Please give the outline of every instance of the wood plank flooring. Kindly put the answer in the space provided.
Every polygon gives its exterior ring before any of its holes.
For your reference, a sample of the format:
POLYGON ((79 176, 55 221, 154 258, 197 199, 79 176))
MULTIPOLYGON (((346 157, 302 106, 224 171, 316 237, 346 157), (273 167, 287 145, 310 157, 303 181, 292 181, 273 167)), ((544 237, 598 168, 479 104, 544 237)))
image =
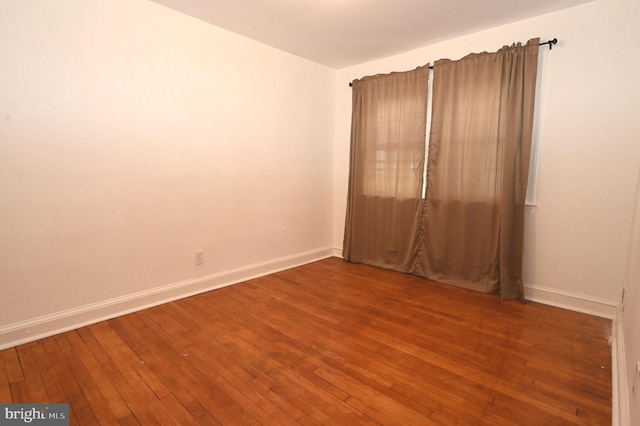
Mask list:
POLYGON ((96 324, 0 352, 0 402, 70 403, 70 424, 158 425, 162 424, 245 425, 329 424, 334 425, 559 425, 611 423, 611 350, 607 338, 612 324, 607 320, 534 303, 501 302, 499 297, 476 293, 410 276, 332 258, 96 324))

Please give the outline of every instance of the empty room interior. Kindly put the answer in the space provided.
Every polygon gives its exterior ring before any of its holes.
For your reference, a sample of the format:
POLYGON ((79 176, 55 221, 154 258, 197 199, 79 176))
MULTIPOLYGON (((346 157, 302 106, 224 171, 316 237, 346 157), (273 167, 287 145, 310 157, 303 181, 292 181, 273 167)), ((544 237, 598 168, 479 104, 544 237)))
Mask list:
MULTIPOLYGON (((36 404, 67 404, 67 424, 595 424, 640 425, 640 67, 640 3, 636 0, 471 1, 467 0, 296 0, 0 0, 0 405, 28 408, 36 404), (528 84, 500 92, 500 100, 517 92, 532 106, 514 126, 511 112, 496 124, 498 134, 513 126, 522 144, 515 147, 516 178, 499 170, 493 188, 518 205, 492 209, 496 234, 474 220, 486 213, 475 208, 441 210, 459 201, 436 198, 448 149, 445 127, 462 115, 459 101, 441 102, 463 73, 445 73, 464 61, 526 51, 528 84), (370 117, 403 109, 407 98, 416 110, 419 155, 411 154, 415 234, 407 234, 412 258, 400 267, 396 235, 410 226, 380 193, 379 176, 404 174, 380 172, 400 148, 382 152, 380 132, 373 153, 374 171, 358 179, 370 117), (477 234, 495 246, 495 287, 476 289, 476 272, 461 268, 464 280, 435 272, 434 258, 459 271, 447 241, 457 240, 456 253, 477 255, 477 234), (376 84, 407 75, 420 89, 401 99, 396 93, 370 115, 359 115, 376 84), (506 247, 512 221, 521 238, 506 247), (389 261, 374 257, 381 239, 389 261)), ((467 93, 489 93, 471 70, 471 89, 446 99, 473 98, 467 93)), ((450 169, 462 175, 467 151, 450 169)), ((473 183, 492 179, 472 167, 473 183)))

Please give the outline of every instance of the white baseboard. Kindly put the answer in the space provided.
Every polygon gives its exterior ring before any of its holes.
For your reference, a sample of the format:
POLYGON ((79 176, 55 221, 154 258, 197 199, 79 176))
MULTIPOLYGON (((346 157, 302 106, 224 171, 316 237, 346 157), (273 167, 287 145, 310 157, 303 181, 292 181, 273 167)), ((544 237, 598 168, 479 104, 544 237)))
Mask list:
POLYGON ((612 320, 612 332, 610 339, 612 358, 612 426, 629 426, 628 399, 623 327, 620 317, 619 305, 611 301, 559 290, 529 284, 525 284, 525 295, 527 300, 561 308, 606 318, 612 320))
POLYGON ((197 278, 170 284, 87 305, 10 324, 0 327, 0 350, 26 343, 91 324, 176 300, 291 268, 327 258, 332 257, 334 252, 333 247, 330 247, 274 259, 197 278))
POLYGON ((619 309, 613 322, 611 347, 612 345, 612 426, 630 426, 629 407, 630 402, 629 400, 627 376, 623 324, 621 312, 619 309))
POLYGON ((526 300, 531 301, 575 311, 610 319, 615 319, 618 307, 617 303, 607 300, 570 292, 525 283, 524 287, 526 300))
MULTIPOLYGON (((530 301, 597 316, 609 319, 614 319, 618 308, 618 304, 614 302, 607 300, 570 292, 525 283, 524 287, 526 299, 530 301)), ((342 253, 342 247, 333 247, 333 256, 343 258, 342 253)))

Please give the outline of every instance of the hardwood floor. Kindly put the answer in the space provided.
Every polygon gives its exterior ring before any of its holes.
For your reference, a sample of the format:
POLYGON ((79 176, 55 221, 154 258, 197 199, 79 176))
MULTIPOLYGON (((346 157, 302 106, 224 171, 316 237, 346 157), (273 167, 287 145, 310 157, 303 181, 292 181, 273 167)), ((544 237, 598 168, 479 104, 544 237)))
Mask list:
POLYGON ((321 424, 344 425, 367 424, 400 425, 554 425, 611 423, 611 349, 607 340, 611 325, 608 320, 533 303, 501 302, 498 296, 485 295, 397 273, 349 263, 333 258, 99 323, 0 352, 0 402, 70 403, 70 424, 159 424, 252 425, 321 424))

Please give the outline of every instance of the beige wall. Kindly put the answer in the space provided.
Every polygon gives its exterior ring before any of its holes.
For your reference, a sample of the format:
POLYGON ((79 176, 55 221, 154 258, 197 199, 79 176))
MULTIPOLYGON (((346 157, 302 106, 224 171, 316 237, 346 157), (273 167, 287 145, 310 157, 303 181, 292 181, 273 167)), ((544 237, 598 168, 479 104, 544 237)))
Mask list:
POLYGON ((629 402, 630 425, 640 424, 640 374, 637 370, 640 366, 640 176, 639 174, 636 198, 634 220, 630 241, 630 246, 626 278, 626 291, 624 309, 621 316, 623 335, 617 337, 623 339, 624 357, 619 361, 625 364, 621 372, 626 372, 626 377, 621 378, 627 386, 626 396, 629 402), (637 389, 636 397, 633 394, 633 388, 637 389))
POLYGON ((335 71, 239 36, 145 0, 0 1, 0 235, 0 335, 22 321, 37 321, 39 317, 73 314, 87 306, 171 286, 230 271, 239 277, 238 270, 251 265, 253 272, 277 259, 279 268, 288 264, 281 259, 306 259, 331 248, 332 170, 335 71), (194 266, 194 251, 205 250, 205 265, 194 266))
POLYGON ((525 254, 525 278, 528 296, 557 304, 612 317, 620 300, 625 271, 635 180, 640 158, 640 146, 637 129, 640 92, 638 41, 640 37, 640 2, 627 0, 600 0, 577 7, 458 38, 392 57, 340 70, 336 83, 337 102, 336 117, 334 194, 334 245, 339 253, 342 245, 348 169, 351 92, 347 82, 365 75, 407 70, 441 58, 457 59, 471 52, 493 51, 505 44, 538 36, 545 40, 557 37, 561 42, 551 51, 541 49, 541 80, 536 141, 538 148, 537 176, 534 181, 536 206, 528 214, 525 254))

